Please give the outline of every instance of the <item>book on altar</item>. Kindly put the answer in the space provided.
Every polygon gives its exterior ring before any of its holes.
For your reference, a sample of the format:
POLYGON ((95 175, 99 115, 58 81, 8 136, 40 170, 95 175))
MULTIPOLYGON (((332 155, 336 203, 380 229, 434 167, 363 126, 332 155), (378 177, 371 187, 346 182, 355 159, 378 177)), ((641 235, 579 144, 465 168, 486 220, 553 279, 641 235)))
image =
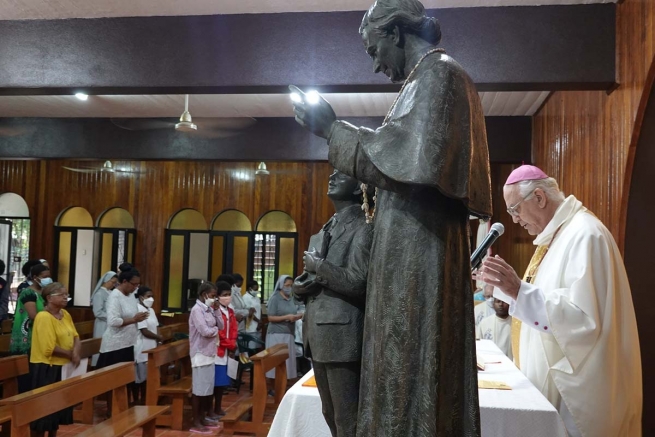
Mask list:
POLYGON ((305 387, 317 387, 315 376, 311 376, 313 377, 308 378, 308 380, 303 383, 302 386, 305 387))
POLYGON ((482 380, 478 380, 478 388, 481 389, 487 389, 508 390, 512 390, 512 388, 506 384, 502 382, 498 381, 482 380))

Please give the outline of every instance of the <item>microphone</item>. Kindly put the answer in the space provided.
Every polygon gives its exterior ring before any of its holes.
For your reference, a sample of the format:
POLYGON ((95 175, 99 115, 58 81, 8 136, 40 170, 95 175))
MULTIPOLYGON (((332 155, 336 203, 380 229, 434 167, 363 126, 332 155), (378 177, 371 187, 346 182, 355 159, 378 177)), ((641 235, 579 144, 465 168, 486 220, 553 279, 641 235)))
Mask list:
POLYGON ((504 228, 503 224, 499 223, 494 223, 491 227, 489 232, 483 241, 474 252, 471 256, 470 260, 471 264, 472 271, 477 269, 481 264, 483 259, 486 255, 488 250, 493 244, 504 232, 504 228))

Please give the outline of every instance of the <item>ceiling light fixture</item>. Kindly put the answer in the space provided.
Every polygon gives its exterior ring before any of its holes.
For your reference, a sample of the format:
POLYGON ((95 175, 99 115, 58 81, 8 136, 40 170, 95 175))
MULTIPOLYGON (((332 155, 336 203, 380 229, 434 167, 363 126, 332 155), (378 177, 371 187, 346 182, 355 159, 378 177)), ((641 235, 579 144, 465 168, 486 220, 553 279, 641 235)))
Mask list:
POLYGON ((88 99, 88 95, 84 93, 76 93, 75 96, 78 99, 82 101, 86 101, 88 99))

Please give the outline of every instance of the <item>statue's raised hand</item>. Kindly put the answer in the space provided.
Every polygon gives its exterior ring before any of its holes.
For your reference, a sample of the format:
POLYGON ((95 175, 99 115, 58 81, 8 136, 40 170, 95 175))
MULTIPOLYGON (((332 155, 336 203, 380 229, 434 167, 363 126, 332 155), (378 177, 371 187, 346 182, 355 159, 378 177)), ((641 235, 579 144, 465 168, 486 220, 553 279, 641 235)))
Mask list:
POLYGON ((330 104, 319 94, 315 92, 305 93, 291 84, 289 88, 293 94, 292 100, 294 108, 295 118, 298 123, 316 135, 327 139, 328 135, 333 124, 336 120, 336 115, 330 104))

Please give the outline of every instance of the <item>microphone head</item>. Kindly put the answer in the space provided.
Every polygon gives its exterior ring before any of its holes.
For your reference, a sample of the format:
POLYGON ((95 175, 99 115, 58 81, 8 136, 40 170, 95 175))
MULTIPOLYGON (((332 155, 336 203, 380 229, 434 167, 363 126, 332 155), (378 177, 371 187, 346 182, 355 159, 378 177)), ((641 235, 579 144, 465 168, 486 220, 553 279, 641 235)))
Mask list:
POLYGON ((503 235, 505 229, 503 224, 498 222, 492 225, 490 231, 495 231, 497 232, 499 236, 503 235))

